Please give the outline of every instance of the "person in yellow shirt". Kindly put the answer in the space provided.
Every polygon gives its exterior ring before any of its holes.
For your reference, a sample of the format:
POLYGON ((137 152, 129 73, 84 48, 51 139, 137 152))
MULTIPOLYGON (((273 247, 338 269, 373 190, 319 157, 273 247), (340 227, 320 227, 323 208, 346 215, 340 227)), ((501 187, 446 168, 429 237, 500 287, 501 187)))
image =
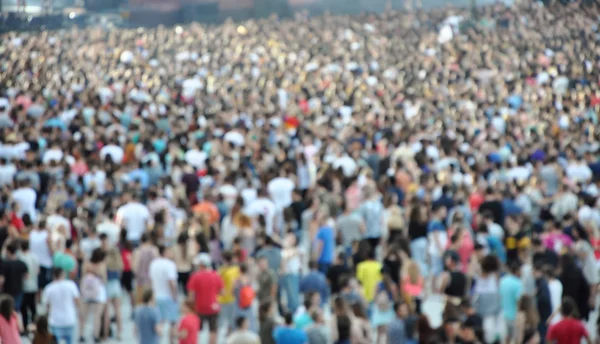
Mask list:
POLYGON ((240 269, 238 265, 234 264, 233 259, 233 254, 228 251, 222 254, 224 265, 218 270, 223 282, 224 287, 222 293, 218 298, 219 303, 221 307, 220 318, 220 324, 226 323, 227 333, 229 333, 234 326, 235 306, 235 300, 234 289, 237 281, 240 275, 240 269))
POLYGON ((382 265, 381 263, 375 260, 375 253, 373 249, 369 254, 368 259, 358 264, 356 270, 356 278, 361 284, 363 288, 365 297, 368 302, 372 302, 375 296, 377 285, 382 281, 382 277, 381 273, 382 265))

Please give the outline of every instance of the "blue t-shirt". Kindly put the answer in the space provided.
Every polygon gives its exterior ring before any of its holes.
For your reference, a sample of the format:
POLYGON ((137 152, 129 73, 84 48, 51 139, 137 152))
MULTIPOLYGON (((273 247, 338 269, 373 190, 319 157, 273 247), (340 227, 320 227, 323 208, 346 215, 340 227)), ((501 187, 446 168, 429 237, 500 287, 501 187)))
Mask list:
POLYGON ((156 307, 146 306, 145 305, 139 307, 136 309, 134 318, 138 336, 139 343, 150 344, 159 344, 160 340, 159 335, 155 332, 156 325, 160 323, 160 313, 156 307))
POLYGON ((428 223, 427 230, 428 233, 431 233, 435 231, 445 231, 446 229, 443 223, 443 222, 437 220, 433 220, 428 223))
POLYGON ((279 327, 274 330, 273 335, 276 344, 304 344, 308 343, 308 338, 304 332, 300 330, 293 328, 283 327, 279 327))
POLYGON ((320 263, 325 263, 330 264, 333 260, 335 248, 335 239, 334 232, 333 228, 329 227, 321 227, 318 232, 317 236, 317 240, 319 240, 323 243, 322 250, 321 254, 318 261, 320 263))
POLYGON ((520 279, 510 273, 501 278, 499 286, 499 291, 501 299, 501 306, 504 319, 512 321, 516 320, 517 313, 518 309, 517 308, 519 300, 523 291, 523 285, 520 279))

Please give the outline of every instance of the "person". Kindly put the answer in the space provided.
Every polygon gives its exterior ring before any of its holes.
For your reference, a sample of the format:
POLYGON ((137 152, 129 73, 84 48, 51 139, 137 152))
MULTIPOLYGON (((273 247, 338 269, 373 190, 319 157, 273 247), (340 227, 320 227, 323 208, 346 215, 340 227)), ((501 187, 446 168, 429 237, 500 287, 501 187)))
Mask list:
POLYGON ((281 252, 282 257, 281 268, 281 275, 280 282, 282 294, 285 294, 287 311, 294 313, 297 308, 299 303, 298 298, 300 293, 299 289, 299 285, 302 266, 303 252, 298 246, 296 236, 294 233, 290 232, 285 237, 284 242, 284 246, 281 252))
POLYGON ((105 261, 105 253, 100 247, 93 251, 89 261, 84 262, 82 269, 83 276, 81 282, 81 293, 83 301, 81 314, 79 334, 80 334, 80 341, 84 339, 84 331, 86 319, 89 317, 88 312, 90 307, 94 310, 92 311, 93 319, 93 332, 94 340, 98 342, 102 339, 100 338, 104 327, 104 313, 106 309, 107 300, 106 280, 107 282, 107 273, 105 261))
POLYGON ((135 297, 136 303, 140 302, 143 294, 146 289, 151 287, 151 281, 149 273, 150 264, 159 254, 157 248, 151 243, 149 235, 145 232, 140 238, 140 245, 134 250, 132 260, 132 270, 135 277, 135 297))
POLYGON ((17 313, 15 311, 14 302, 12 297, 7 295, 0 299, 0 342, 4 343, 8 343, 21 344, 22 342, 20 336, 21 331, 17 313))
POLYGON ((522 295, 519 301, 515 332, 515 342, 522 343, 539 342, 539 338, 538 327, 540 319, 533 298, 528 295, 522 295))
POLYGON ((193 302, 188 300, 183 302, 181 307, 183 315, 179 321, 179 325, 177 329, 177 335, 179 339, 179 344, 198 344, 198 334, 201 328, 200 320, 196 314, 194 310, 195 307, 193 302))
POLYGON ((141 242, 142 236, 146 231, 147 227, 151 220, 150 216, 150 212, 148 208, 145 204, 141 203, 139 197, 127 194, 123 205, 117 210, 116 217, 116 224, 127 231, 127 240, 132 242, 134 246, 138 246, 141 242))
POLYGON ((545 339, 547 331, 547 323, 553 311, 551 293, 548 281, 543 271, 543 267, 538 265, 539 266, 534 266, 535 288, 535 302, 539 316, 538 332, 540 340, 545 339))
POLYGON ((259 258, 257 263, 259 272, 259 275, 257 276, 258 288, 257 297, 260 304, 268 302, 275 302, 277 293, 278 283, 278 279, 275 271, 270 268, 267 258, 263 256, 264 257, 259 258))
POLYGON ((590 287, 585 278, 582 271, 575 262, 574 257, 568 254, 566 254, 561 256, 560 261, 560 270, 559 279, 563 287, 562 297, 568 296, 575 300, 579 314, 582 319, 587 319, 590 311, 589 301, 591 292, 590 287))
POLYGON ((523 291, 523 285, 519 277, 520 271, 520 267, 517 262, 513 262, 508 266, 509 270, 507 274, 500 279, 499 287, 500 301, 502 313, 507 329, 506 334, 507 338, 514 338, 516 329, 516 320, 518 309, 518 303, 523 291))
POLYGON ((312 292, 316 292, 320 294, 322 304, 327 303, 329 295, 330 290, 326 278, 324 274, 318 270, 318 263, 312 260, 309 264, 310 271, 300 281, 300 287, 299 289, 301 293, 306 294, 312 292))
POLYGON ((229 335, 226 340, 225 344, 257 344, 261 343, 259 336, 253 332, 249 328, 249 320, 243 317, 238 317, 236 320, 236 330, 229 335))
POLYGON ((13 299, 15 309, 20 312, 23 299, 24 283, 28 273, 28 269, 26 264, 17 258, 17 253, 19 246, 18 241, 13 241, 6 246, 6 256, 0 267, 0 274, 2 278, 2 282, 3 292, 11 296, 13 299))
POLYGON ((401 302, 396 302, 394 305, 395 319, 388 325, 387 332, 387 338, 389 344, 399 344, 406 343, 407 338, 407 334, 406 325, 404 320, 408 315, 408 308, 406 304, 401 302))
POLYGON ((195 260, 199 268, 191 277, 187 286, 188 294, 188 298, 195 302, 195 310, 199 316, 203 324, 207 324, 209 328, 210 334, 209 344, 217 344, 218 317, 221 310, 218 300, 218 297, 224 288, 224 283, 221 277, 211 268, 212 262, 210 255, 201 252, 195 260))
POLYGON ((28 273, 23 285, 23 299, 21 309, 23 327, 27 332, 28 325, 36 319, 37 306, 36 305, 36 295, 39 289, 38 286, 38 275, 40 271, 39 260, 29 249, 29 241, 24 240, 20 241, 21 249, 18 255, 19 260, 23 261, 27 267, 28 273))
POLYGON ((562 316, 562 320, 549 327, 546 339, 551 343, 571 344, 580 343, 584 338, 588 344, 592 343, 588 332, 586 328, 579 319, 579 316, 576 303, 571 297, 567 296, 563 300, 560 307, 560 313, 562 316))
POLYGON ((239 266, 235 265, 233 261, 234 258, 231 252, 225 251, 222 256, 224 264, 219 269, 219 274, 223 282, 223 292, 219 297, 219 302, 221 309, 220 317, 221 315, 220 323, 225 325, 227 332, 231 331, 234 327, 235 302, 236 298, 234 294, 237 281, 240 275, 240 270, 239 266))
POLYGON ((126 292, 129 297, 131 308, 133 312, 134 309, 135 299, 133 292, 133 284, 134 276, 132 268, 133 251, 132 244, 126 240, 121 242, 120 252, 122 263, 123 269, 121 275, 121 280, 120 280, 122 289, 126 292))
POLYGON ((334 343, 339 344, 347 344, 351 343, 352 321, 348 308, 348 304, 346 302, 343 298, 338 296, 333 299, 332 311, 333 315, 330 325, 331 336, 334 343))
POLYGON ((327 273, 327 280, 330 286, 331 294, 339 294, 342 288, 341 283, 344 277, 352 275, 350 268, 346 265, 346 254, 343 252, 339 252, 336 256, 333 265, 329 269, 327 273))
POLYGON ((315 246, 313 250, 314 254, 313 255, 319 265, 319 270, 324 274, 326 274, 333 261, 335 250, 335 234, 334 229, 331 225, 332 220, 330 217, 329 208, 324 205, 319 210, 315 216, 315 220, 318 226, 318 228, 315 239, 315 246))
POLYGON ((306 333, 293 327, 293 317, 291 313, 286 313, 284 316, 284 325, 276 328, 273 333, 273 337, 276 344, 307 344, 308 340, 306 333))
MULTIPOLYGON (((102 248, 106 253, 107 285, 106 283, 107 296, 109 303, 113 308, 113 312, 117 328, 116 337, 119 341, 121 337, 122 331, 121 306, 121 296, 122 292, 121 287, 121 273, 123 269, 123 263, 121 255, 118 248, 114 246, 106 235, 107 234, 101 234, 102 248)), ((105 312, 104 323, 104 329, 105 333, 109 333, 109 327, 110 323, 108 305, 105 312)))
POLYGON ((35 329, 32 344, 54 344, 58 343, 58 339, 50 332, 48 324, 48 319, 45 315, 40 315, 37 319, 35 323, 35 329))
POLYGON ((362 303, 356 303, 351 305, 352 311, 351 341, 352 343, 363 344, 369 344, 374 342, 371 326, 365 310, 362 303))
POLYGON ((187 291, 186 286, 192 272, 192 262, 197 253, 194 246, 190 240, 189 235, 185 232, 181 232, 178 237, 176 245, 173 246, 173 253, 174 259, 178 272, 178 281, 179 287, 187 296, 187 291))
POLYGON ((276 327, 276 323, 272 315, 274 308, 271 303, 266 303, 259 306, 259 319, 260 327, 258 332, 260 341, 260 343, 265 344, 275 344, 275 341, 273 337, 273 332, 276 327))
POLYGON ((364 294, 367 302, 371 302, 374 300, 377 286, 382 280, 381 269, 382 271, 382 264, 376 260, 375 253, 375 249, 370 249, 366 260, 358 264, 356 268, 356 278, 361 284, 364 289, 364 294))
POLYGON ((363 237, 369 241, 372 250, 375 251, 379 245, 385 229, 387 228, 384 217, 385 213, 385 209, 380 199, 380 196, 374 183, 368 182, 363 188, 364 200, 357 210, 357 212, 361 217, 363 221, 365 232, 363 237))
POLYGON ((134 317, 136 338, 137 338, 137 343, 142 344, 159 344, 162 330, 160 316, 160 312, 154 304, 154 299, 152 290, 147 290, 143 293, 142 300, 142 304, 136 308, 134 317))
POLYGON ((47 308, 48 323, 50 326, 50 331, 59 341, 63 340, 68 344, 73 343, 73 337, 75 334, 75 329, 78 323, 78 311, 81 306, 81 298, 78 286, 73 281, 66 278, 64 270, 56 267, 53 271, 53 281, 43 289, 41 301, 47 308))
POLYGON ((38 258, 40 269, 38 276, 38 285, 40 291, 52 280, 52 272, 53 260, 52 262, 53 247, 51 243, 51 238, 46 228, 45 220, 41 219, 38 224, 29 234, 29 244, 31 252, 38 258))
POLYGON ((443 220, 446 216, 446 207, 441 204, 435 204, 432 208, 432 216, 427 226, 428 246, 428 251, 431 261, 430 275, 429 276, 431 281, 436 281, 436 279, 443 271, 444 263, 443 258, 443 254, 448 244, 448 237, 443 220))
POLYGON ((310 315, 312 320, 312 324, 308 325, 305 329, 306 334, 308 339, 308 344, 325 344, 329 343, 328 329, 325 324, 325 321, 323 313, 321 310, 313 310, 310 315))
POLYGON ((171 343, 176 337, 176 323, 179 317, 178 296, 177 278, 178 280, 177 268, 172 259, 172 252, 170 248, 165 246, 159 246, 159 257, 153 260, 150 264, 149 271, 154 299, 159 310, 162 322, 170 323, 170 339, 171 343))

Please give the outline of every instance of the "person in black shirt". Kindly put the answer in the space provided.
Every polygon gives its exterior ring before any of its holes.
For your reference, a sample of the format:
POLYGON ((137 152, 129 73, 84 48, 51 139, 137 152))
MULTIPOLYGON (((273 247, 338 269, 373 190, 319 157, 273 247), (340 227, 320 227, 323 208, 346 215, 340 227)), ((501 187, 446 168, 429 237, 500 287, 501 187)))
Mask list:
POLYGON ((16 253, 18 249, 18 243, 15 240, 7 245, 6 250, 6 259, 2 263, 0 267, 0 274, 2 277, 3 292, 13 297, 15 304, 15 309, 20 310, 23 297, 23 283, 28 271, 25 263, 16 258, 16 253))
POLYGON ((337 256, 333 265, 329 269, 326 276, 330 286, 332 294, 337 294, 341 292, 342 287, 341 283, 344 276, 352 275, 350 269, 346 266, 345 261, 345 256, 343 252, 340 252, 337 256))
POLYGON ((479 208, 479 212, 483 214, 488 210, 493 216, 495 224, 496 223, 502 227, 504 227, 504 223, 505 215, 504 208, 500 196, 496 193, 494 189, 490 187, 486 191, 486 193, 484 201, 479 208))
POLYGON ((536 289, 536 302, 538 313, 540 317, 540 321, 538 325, 538 330, 541 338, 546 338, 547 327, 546 323, 552 313, 552 309, 551 298, 548 282, 543 271, 543 265, 534 265, 534 273, 536 289))
POLYGON ((535 238, 532 240, 533 256, 533 262, 534 266, 538 265, 539 266, 550 266, 557 269, 559 260, 558 255, 552 250, 547 249, 539 238, 535 238))

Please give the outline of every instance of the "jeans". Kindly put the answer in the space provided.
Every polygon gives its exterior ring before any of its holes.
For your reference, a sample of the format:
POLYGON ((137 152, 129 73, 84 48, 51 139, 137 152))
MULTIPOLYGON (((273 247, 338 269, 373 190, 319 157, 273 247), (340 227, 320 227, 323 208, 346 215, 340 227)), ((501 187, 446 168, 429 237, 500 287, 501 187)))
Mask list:
POLYGON ((59 343, 63 340, 68 344, 73 344, 72 339, 74 331, 74 327, 73 326, 67 327, 61 327, 51 326, 50 328, 51 332, 56 338, 59 343))
POLYGON ((419 266, 421 274, 426 277, 429 273, 427 272, 429 271, 427 261, 427 240, 424 236, 411 241, 410 244, 411 255, 413 259, 417 264, 419 266))
POLYGON ((23 295, 25 295, 21 292, 16 295, 13 296, 14 302, 14 309, 20 312, 23 299, 23 295))
POLYGON ((287 308, 288 312, 294 313, 297 308, 299 304, 299 293, 300 295, 299 287, 299 283, 300 279, 299 275, 295 274, 287 274, 282 276, 280 282, 283 293, 285 293, 287 301, 287 308))

